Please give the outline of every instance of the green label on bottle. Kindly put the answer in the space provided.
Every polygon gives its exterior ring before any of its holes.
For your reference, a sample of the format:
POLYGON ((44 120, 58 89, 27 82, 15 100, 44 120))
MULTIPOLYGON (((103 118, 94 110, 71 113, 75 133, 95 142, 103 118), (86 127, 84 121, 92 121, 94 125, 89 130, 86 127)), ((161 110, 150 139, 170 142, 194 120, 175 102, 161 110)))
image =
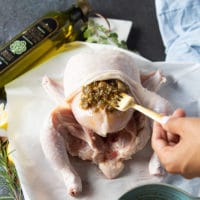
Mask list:
POLYGON ((27 45, 26 41, 23 41, 17 40, 13 42, 10 46, 10 51, 14 54, 20 55, 26 51, 27 49, 27 45))
POLYGON ((37 22, 32 26, 28 29, 23 32, 18 36, 1 49, 0 50, 0 73, 7 69, 12 64, 17 61, 26 54, 32 50, 35 46, 36 45, 41 42, 46 38, 48 37, 57 30, 58 26, 57 22, 55 19, 51 18, 43 18, 37 22))

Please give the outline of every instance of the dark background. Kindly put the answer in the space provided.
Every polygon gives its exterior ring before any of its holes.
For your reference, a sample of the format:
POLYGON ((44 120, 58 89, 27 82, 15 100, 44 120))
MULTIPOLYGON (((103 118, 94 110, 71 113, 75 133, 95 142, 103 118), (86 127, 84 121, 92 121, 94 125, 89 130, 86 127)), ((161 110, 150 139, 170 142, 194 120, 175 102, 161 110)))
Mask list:
MULTIPOLYGON (((128 46, 130 50, 134 50, 138 51, 141 55, 153 61, 159 61, 164 60, 165 56, 164 53, 164 49, 157 23, 155 9, 155 4, 154 0, 89 0, 90 3, 93 10, 109 18, 121 19, 130 20, 133 22, 133 27, 129 36, 128 42, 128 46)), ((75 0, 34 0, 0 0, 0 46, 4 43, 9 40, 31 23, 38 18, 47 12, 51 10, 62 10, 71 6, 71 4, 75 2, 75 0)))

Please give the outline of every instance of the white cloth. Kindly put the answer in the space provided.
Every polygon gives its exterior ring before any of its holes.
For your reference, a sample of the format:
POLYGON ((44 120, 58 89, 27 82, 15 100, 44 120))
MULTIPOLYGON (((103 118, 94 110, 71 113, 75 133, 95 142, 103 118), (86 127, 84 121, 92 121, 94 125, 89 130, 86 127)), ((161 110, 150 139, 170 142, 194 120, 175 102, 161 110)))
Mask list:
POLYGON ((161 34, 166 50, 166 61, 193 62, 200 62, 200 38, 199 40, 200 32, 200 1, 198 0, 155 0, 156 6, 157 17, 161 34))

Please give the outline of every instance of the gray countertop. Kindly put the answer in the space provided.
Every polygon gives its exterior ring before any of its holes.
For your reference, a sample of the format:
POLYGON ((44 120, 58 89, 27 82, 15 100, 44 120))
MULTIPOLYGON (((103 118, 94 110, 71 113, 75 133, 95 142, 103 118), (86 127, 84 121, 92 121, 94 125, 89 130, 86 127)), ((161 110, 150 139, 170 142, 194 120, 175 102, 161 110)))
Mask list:
MULTIPOLYGON (((158 27, 155 13, 154 0, 97 0, 89 0, 91 6, 95 11, 100 13, 106 17, 111 18, 131 20, 133 23, 133 28, 130 34, 128 41, 128 46, 130 50, 137 50, 140 54, 149 59, 155 61, 164 59, 164 50, 158 27)), ((31 23, 38 18, 47 12, 51 10, 62 10, 69 7, 76 1, 68 0, 5 0, 0 0, 0 46, 4 43, 9 40, 31 23)))

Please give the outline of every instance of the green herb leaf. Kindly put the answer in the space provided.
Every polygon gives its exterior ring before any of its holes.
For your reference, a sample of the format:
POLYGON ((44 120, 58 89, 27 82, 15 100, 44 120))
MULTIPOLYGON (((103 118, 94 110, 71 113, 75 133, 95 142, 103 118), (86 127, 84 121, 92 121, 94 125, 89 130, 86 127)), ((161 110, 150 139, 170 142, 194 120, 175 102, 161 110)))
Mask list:
POLYGON ((14 165, 8 158, 9 154, 7 151, 8 143, 8 139, 6 138, 0 138, 0 178, 1 194, 0 199, 4 200, 8 199, 13 200, 24 200, 20 184, 18 178, 16 169, 14 165))
POLYGON ((85 26, 82 28, 84 29, 83 36, 85 40, 85 41, 93 43, 109 44, 120 47, 121 48, 127 49, 127 46, 125 41, 119 41, 118 34, 107 29, 102 25, 100 25, 93 20, 94 19, 89 19, 85 26))

